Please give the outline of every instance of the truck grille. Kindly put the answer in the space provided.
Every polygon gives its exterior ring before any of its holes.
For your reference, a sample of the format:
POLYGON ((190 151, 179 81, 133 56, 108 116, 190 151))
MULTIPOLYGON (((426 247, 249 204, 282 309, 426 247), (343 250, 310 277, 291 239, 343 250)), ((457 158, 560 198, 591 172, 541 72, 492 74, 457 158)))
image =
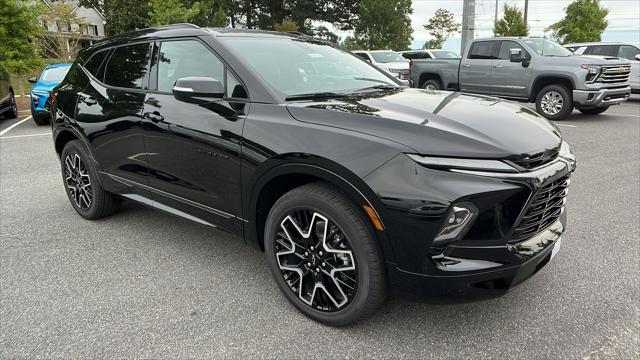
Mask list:
POLYGON ((560 148, 559 146, 556 148, 533 154, 528 156, 509 159, 508 160, 522 168, 528 170, 533 169, 548 163, 557 158, 560 148))
POLYGON ((520 221, 515 229, 511 239, 508 243, 513 244, 530 238, 546 229, 558 220, 563 210, 570 182, 569 175, 567 175, 546 185, 537 191, 533 196, 533 198, 520 221))
POLYGON ((408 69, 392 69, 390 70, 394 75, 395 73, 397 77, 402 80, 409 80, 410 78, 410 70, 408 69))
POLYGON ((602 67, 600 74, 595 81, 596 82, 607 84, 623 84, 628 82, 629 77, 631 70, 631 65, 608 65, 602 67))

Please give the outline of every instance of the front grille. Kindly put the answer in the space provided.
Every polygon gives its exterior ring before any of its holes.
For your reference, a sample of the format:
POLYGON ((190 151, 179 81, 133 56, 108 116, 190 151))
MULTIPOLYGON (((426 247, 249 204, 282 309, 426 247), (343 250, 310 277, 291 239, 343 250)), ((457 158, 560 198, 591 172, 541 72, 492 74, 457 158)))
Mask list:
POLYGON ((398 78, 402 80, 409 80, 410 78, 410 70, 408 69, 392 69, 391 72, 397 75, 398 78))
POLYGON ((616 84, 627 83, 628 81, 631 70, 631 65, 608 65, 602 67, 600 75, 596 78, 595 82, 607 84, 616 84))
POLYGON ((517 243, 532 237, 541 232, 558 220, 563 210, 570 181, 569 174, 544 186, 535 193, 523 216, 516 227, 509 243, 517 243))
POLYGON ((514 164, 522 168, 527 170, 534 169, 538 167, 548 163, 557 158, 559 153, 560 147, 555 147, 557 148, 546 150, 541 152, 526 156, 522 156, 506 159, 510 161, 514 164))

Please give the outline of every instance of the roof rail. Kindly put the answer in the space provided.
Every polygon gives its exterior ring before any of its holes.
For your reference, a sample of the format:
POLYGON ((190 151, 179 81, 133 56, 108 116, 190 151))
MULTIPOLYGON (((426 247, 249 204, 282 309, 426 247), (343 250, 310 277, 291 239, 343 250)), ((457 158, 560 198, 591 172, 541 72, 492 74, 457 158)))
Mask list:
POLYGON ((154 27, 152 27, 157 29, 164 28, 174 28, 189 27, 193 28, 200 29, 200 27, 194 24, 188 23, 175 23, 173 24, 163 25, 154 27))

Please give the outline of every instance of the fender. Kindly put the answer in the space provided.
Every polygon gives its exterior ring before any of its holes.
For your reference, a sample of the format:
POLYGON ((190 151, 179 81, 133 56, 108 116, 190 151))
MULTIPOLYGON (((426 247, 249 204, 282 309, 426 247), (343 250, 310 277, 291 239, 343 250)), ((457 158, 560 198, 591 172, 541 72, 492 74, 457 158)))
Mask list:
POLYGON ((376 230, 362 208, 365 204, 373 209, 384 226, 384 207, 376 195, 363 180, 342 166, 330 160, 323 158, 306 154, 287 154, 276 158, 271 158, 257 168, 252 176, 246 180, 244 184, 243 211, 245 219, 244 228, 245 240, 250 244, 261 247, 262 230, 258 221, 258 209, 261 193, 271 181, 281 176, 292 175, 304 175, 328 182, 341 189, 362 211, 371 227, 372 231, 379 242, 384 258, 388 261, 395 259, 386 228, 382 231, 376 230))
POLYGON ((530 91, 529 96, 530 101, 534 101, 537 95, 536 90, 540 90, 536 88, 538 81, 543 80, 546 78, 556 78, 566 80, 570 82, 572 86, 571 90, 576 89, 575 82, 573 78, 564 74, 547 73, 543 74, 540 74, 535 77, 531 83, 530 91))

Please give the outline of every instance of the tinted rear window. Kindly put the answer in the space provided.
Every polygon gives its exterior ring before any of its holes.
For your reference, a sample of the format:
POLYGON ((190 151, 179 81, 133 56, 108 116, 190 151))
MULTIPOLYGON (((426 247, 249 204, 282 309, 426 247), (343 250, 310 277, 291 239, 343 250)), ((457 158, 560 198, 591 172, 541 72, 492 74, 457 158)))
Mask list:
POLYGON ((119 87, 137 89, 141 89, 149 71, 149 62, 151 53, 150 48, 150 44, 145 43, 120 47, 116 48, 107 63, 105 71, 105 78, 104 82, 109 85, 119 87))
POLYGON ((105 51, 101 51, 96 53, 84 64, 84 68, 97 78, 102 80, 102 76, 99 75, 99 70, 108 52, 106 49, 105 51))
POLYGON ((496 42, 492 41, 485 41, 483 42, 477 42, 472 45, 469 52, 468 59, 496 59, 495 52, 495 46, 496 42))

